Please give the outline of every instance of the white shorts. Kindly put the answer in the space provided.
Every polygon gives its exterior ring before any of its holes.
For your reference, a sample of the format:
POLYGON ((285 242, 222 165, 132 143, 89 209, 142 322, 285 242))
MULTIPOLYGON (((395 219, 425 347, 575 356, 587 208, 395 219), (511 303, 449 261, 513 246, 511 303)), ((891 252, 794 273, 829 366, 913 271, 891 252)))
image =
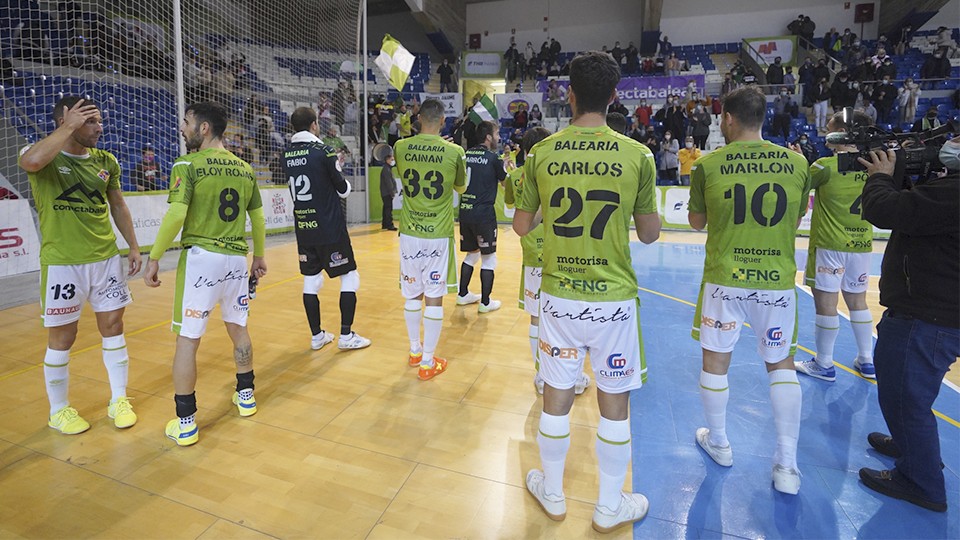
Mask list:
POLYGON ((455 257, 452 238, 429 239, 400 234, 400 284, 402 295, 407 299, 416 298, 422 294, 427 297, 438 298, 450 292, 456 292, 458 287, 457 280, 455 257))
POLYGON ((842 291, 850 293, 861 293, 866 292, 869 282, 869 274, 871 258, 871 253, 854 253, 823 249, 811 248, 809 253, 805 275, 805 283, 809 286, 825 292, 836 293, 842 291))
POLYGON ((248 315, 249 274, 245 256, 215 253, 194 246, 182 251, 178 265, 172 327, 173 332, 185 337, 197 339, 204 335, 211 312, 219 303, 223 322, 246 326, 248 315))
POLYGON ((746 289, 703 283, 693 323, 692 336, 699 341, 704 349, 721 353, 732 352, 739 338, 744 322, 749 322, 758 338, 757 352, 766 363, 776 363, 795 353, 797 342, 796 319, 797 302, 795 289, 775 290, 746 289))
POLYGON ((528 314, 535 317, 539 317, 539 309, 540 287, 542 279, 542 267, 528 266, 524 266, 521 276, 521 281, 519 293, 519 307, 523 309, 528 314))
POLYGON ((98 313, 114 311, 124 307, 132 302, 132 298, 121 263, 121 257, 116 255, 106 260, 78 265, 44 265, 41 269, 41 300, 42 316, 45 327, 59 327, 79 320, 84 301, 89 301, 94 311, 98 313))
POLYGON ((621 393, 641 387, 646 378, 646 365, 641 338, 638 299, 613 302, 578 301, 554 297, 541 291, 540 301, 541 311, 539 326, 539 373, 546 383, 557 389, 568 389, 573 387, 583 369, 586 353, 589 352, 597 387, 607 393, 621 393))

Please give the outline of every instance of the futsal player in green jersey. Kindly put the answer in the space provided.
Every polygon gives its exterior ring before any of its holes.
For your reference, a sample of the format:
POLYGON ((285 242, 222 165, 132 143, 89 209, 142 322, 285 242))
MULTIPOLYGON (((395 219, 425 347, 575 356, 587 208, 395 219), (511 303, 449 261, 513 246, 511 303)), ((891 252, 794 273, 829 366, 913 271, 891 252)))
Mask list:
POLYGON ((420 107, 421 134, 398 141, 394 148, 397 169, 401 179, 403 200, 400 215, 400 256, 401 292, 405 300, 405 319, 410 343, 409 366, 419 367, 418 378, 428 380, 445 371, 448 361, 435 355, 443 320, 442 298, 445 293, 458 291, 453 245, 453 192, 464 193, 467 185, 464 149, 441 138, 439 134, 444 120, 444 106, 439 100, 427 99, 420 107), (421 318, 423 325, 423 343, 420 339, 421 318))
POLYGON ((158 287, 158 261, 182 228, 180 243, 183 249, 178 263, 172 330, 178 334, 173 366, 174 396, 177 417, 166 424, 165 434, 181 446, 193 445, 199 439, 196 422, 196 355, 211 312, 219 304, 227 332, 234 345, 237 385, 232 399, 242 417, 256 414, 252 344, 246 327, 248 315, 250 277, 263 278, 267 269, 264 259, 265 227, 261 198, 255 175, 250 165, 224 148, 222 138, 228 119, 227 111, 220 104, 205 102, 187 107, 181 132, 189 148, 199 148, 196 152, 178 158, 171 171, 170 206, 164 218, 147 262, 143 280, 149 287, 158 287), (248 273, 246 266, 247 244, 245 230, 245 215, 250 217, 254 247, 252 264, 248 273))
POLYGON ((106 412, 118 429, 135 425, 137 417, 126 395, 129 361, 123 330, 124 308, 133 301, 125 279, 141 269, 141 257, 130 213, 121 192, 119 163, 111 153, 95 148, 103 129, 100 110, 92 101, 73 96, 61 98, 54 108, 53 117, 57 127, 50 135, 21 151, 18 165, 27 172, 39 218, 41 237, 41 310, 44 326, 48 328, 48 344, 43 363, 45 384, 50 405, 49 426, 64 434, 78 434, 91 427, 69 403, 69 353, 76 339, 83 302, 89 301, 95 313, 98 329, 102 337, 103 362, 107 370, 112 396, 106 412), (129 246, 128 271, 124 274, 110 215, 129 246))
POLYGON ((630 460, 629 391, 641 387, 646 369, 640 334, 638 288, 629 250, 630 220, 635 220, 639 240, 650 244, 659 237, 660 221, 655 202, 656 167, 652 152, 645 146, 608 128, 606 124, 606 108, 615 98, 621 70, 607 53, 589 52, 575 58, 570 65, 570 103, 575 113, 571 126, 535 144, 526 157, 522 190, 512 227, 521 237, 530 233, 537 224, 537 211, 543 215, 543 274, 540 294, 539 351, 540 373, 545 383, 538 439, 542 468, 529 470, 525 485, 551 519, 564 520, 566 510, 562 481, 570 440, 569 414, 586 355, 589 351, 598 390, 598 402, 601 416, 595 443, 599 468, 599 495, 593 518, 593 528, 603 533, 644 518, 650 505, 642 494, 621 492, 630 460))
POLYGON ((700 394, 708 427, 696 430, 696 442, 720 465, 730 467, 734 460, 725 429, 726 407, 729 396, 727 377, 731 356, 744 322, 750 322, 758 338, 757 350, 766 365, 770 383, 770 396, 777 435, 777 447, 772 474, 775 490, 795 495, 801 486, 796 457, 801 409, 801 391, 792 359, 796 344, 795 237, 800 219, 806 211, 809 188, 808 164, 802 155, 763 140, 760 133, 767 107, 763 93, 750 86, 733 91, 724 97, 721 127, 727 145, 697 160, 692 167, 688 218, 691 226, 699 231, 708 228, 703 278, 692 334, 702 346, 703 364, 700 379, 700 394))
MULTIPOLYGON (((832 382, 837 378, 833 358, 834 345, 839 332, 838 293, 842 294, 849 311, 850 321, 859 353, 853 365, 863 377, 874 379, 872 317, 866 302, 866 292, 869 281, 873 228, 862 216, 860 201, 867 174, 862 171, 838 172, 838 159, 835 155, 817 160, 810 166, 811 186, 815 191, 805 283, 812 288, 816 312, 815 340, 816 344, 816 355, 813 359, 795 362, 797 371, 816 378, 832 382)), ((833 116, 827 126, 829 132, 847 132, 848 128, 841 111, 833 116)), ((873 124, 872 118, 857 110, 851 120, 858 125, 868 126, 873 124)), ((856 146, 838 146, 830 148, 836 153, 857 152, 856 146)))

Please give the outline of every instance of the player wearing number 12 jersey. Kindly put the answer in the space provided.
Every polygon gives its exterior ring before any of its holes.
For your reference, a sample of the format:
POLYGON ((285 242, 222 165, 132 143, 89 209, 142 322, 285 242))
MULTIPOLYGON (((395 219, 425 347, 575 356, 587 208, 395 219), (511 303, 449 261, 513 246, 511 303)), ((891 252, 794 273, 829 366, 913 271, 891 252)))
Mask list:
POLYGON ((800 419, 801 391, 794 368, 792 350, 796 344, 796 307, 794 246, 797 227, 806 209, 809 178, 807 162, 802 155, 762 140, 760 132, 767 106, 763 94, 753 86, 730 92, 724 99, 721 128, 728 145, 696 161, 691 171, 689 222, 698 231, 708 226, 703 281, 693 324, 693 336, 701 342, 704 363, 700 378, 700 393, 708 427, 697 429, 696 442, 721 466, 732 466, 732 454, 725 430, 726 406, 729 394, 727 378, 731 355, 745 321, 751 323, 758 339, 758 352, 765 362, 770 381, 770 394, 778 441, 772 476, 776 490, 795 495, 801 485, 796 458, 800 419))
POLYGON ((168 199, 170 206, 164 218, 148 260, 144 280, 149 287, 158 287, 158 261, 182 227, 181 251, 177 273, 172 330, 178 334, 173 369, 174 395, 177 417, 166 424, 165 434, 181 446, 193 445, 198 439, 198 430, 195 420, 196 353, 212 310, 219 304, 226 329, 234 345, 237 385, 232 399, 241 416, 250 416, 258 410, 255 399, 252 346, 246 326, 248 311, 248 281, 250 276, 262 277, 267 272, 264 260, 265 226, 261 199, 255 175, 250 165, 224 148, 222 138, 228 119, 227 110, 218 104, 207 102, 187 107, 181 131, 189 148, 199 148, 197 152, 178 158, 171 171, 172 183, 168 199), (245 230, 245 214, 250 216, 254 245, 253 262, 248 273, 246 267, 247 244, 245 230))
MULTIPOLYGON (((868 175, 864 171, 839 173, 837 155, 819 159, 811 165, 811 186, 815 191, 805 283, 812 288, 816 311, 815 341, 817 354, 813 359, 795 362, 799 372, 827 381, 834 381, 836 376, 833 358, 834 345, 839 332, 838 293, 842 294, 849 311, 851 325, 859 353, 853 365, 865 378, 875 378, 873 359, 872 316, 865 301, 871 257, 873 228, 861 215, 861 195, 868 175)), ((840 111, 827 123, 830 132, 846 132, 848 127, 840 111)), ((871 117, 857 110, 851 120, 857 125, 868 126, 873 124, 871 117)), ((856 146, 841 146, 832 149, 836 152, 857 152, 856 146)))
POLYGON ((522 192, 512 226, 520 236, 528 235, 536 224, 536 211, 543 212, 543 272, 540 295, 539 348, 540 372, 545 384, 538 440, 543 470, 531 469, 526 476, 527 489, 552 519, 563 519, 566 511, 562 480, 570 438, 569 414, 585 358, 588 351, 596 378, 601 417, 596 442, 600 479, 599 495, 593 518, 593 528, 603 533, 645 517, 650 504, 642 494, 621 492, 631 455, 628 410, 629 390, 640 388, 646 370, 640 333, 636 276, 631 263, 629 240, 631 218, 635 219, 639 240, 649 244, 659 237, 660 223, 655 200, 656 165, 649 148, 610 129, 606 124, 606 108, 615 98, 621 70, 607 53, 592 52, 576 57, 570 64, 570 102, 576 114, 570 126, 534 145, 526 157, 522 192))
POLYGON ((422 381, 430 379, 446 370, 447 361, 434 355, 441 331, 443 318, 442 295, 457 290, 453 240, 453 190, 463 194, 467 186, 464 149, 441 138, 439 134, 444 118, 444 105, 438 100, 428 99, 420 106, 421 134, 396 142, 394 153, 403 188, 403 202, 400 214, 400 257, 401 291, 405 299, 405 317, 410 343, 409 366, 419 367, 418 376, 422 381), (421 317, 423 326, 423 342, 420 341, 421 317), (421 310, 421 299, 426 307, 421 310))

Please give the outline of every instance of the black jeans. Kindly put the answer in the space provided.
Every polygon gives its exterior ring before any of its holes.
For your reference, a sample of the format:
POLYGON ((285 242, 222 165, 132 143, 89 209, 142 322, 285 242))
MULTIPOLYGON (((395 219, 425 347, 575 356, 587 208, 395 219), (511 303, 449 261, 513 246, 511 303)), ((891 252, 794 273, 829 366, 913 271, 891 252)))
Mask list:
POLYGON ((394 227, 393 218, 393 210, 392 206, 393 202, 393 197, 382 196, 383 205, 382 216, 382 228, 389 229, 394 227))

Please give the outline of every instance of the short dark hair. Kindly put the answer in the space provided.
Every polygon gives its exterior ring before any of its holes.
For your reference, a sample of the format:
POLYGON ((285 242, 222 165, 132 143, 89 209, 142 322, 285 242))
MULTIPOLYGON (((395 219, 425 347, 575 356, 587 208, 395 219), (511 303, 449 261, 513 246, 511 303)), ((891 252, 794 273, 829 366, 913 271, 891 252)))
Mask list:
POLYGON ((291 126, 296 132, 307 131, 313 123, 317 121, 317 113, 310 107, 299 107, 290 115, 290 122, 291 126))
POLYGON ((529 129, 525 132, 520 145, 522 154, 526 154, 538 143, 552 134, 547 128, 540 126, 529 129))
POLYGON ((91 105, 97 106, 99 108, 95 102, 91 99, 78 96, 65 96, 56 103, 53 110, 52 117, 55 123, 59 122, 59 120, 63 118, 64 108, 65 107, 69 109, 73 107, 82 100, 84 101, 84 106, 91 105))
POLYGON ((611 112, 606 115, 606 124, 614 131, 621 134, 625 133, 627 125, 626 117, 622 114, 617 112, 611 112))
POLYGON ((205 122, 209 125, 214 139, 220 139, 225 131, 229 118, 229 114, 226 108, 215 102, 208 101, 192 104, 186 107, 185 113, 192 113, 199 124, 205 122))
MULTIPOLYGON (((858 110, 853 110, 853 124, 860 126, 873 126, 874 122, 873 118, 863 112, 858 110)), ((834 114, 833 114, 828 122, 834 124, 836 128, 849 131, 854 127, 844 122, 843 113, 842 110, 834 114)), ((869 100, 863 100, 866 102, 869 100)))
POLYGON ((764 123, 766 111, 766 98, 760 89, 753 85, 749 85, 734 90, 726 95, 722 101, 722 107, 723 113, 728 113, 745 127, 758 128, 764 123))
POLYGON ((442 123, 445 117, 445 107, 443 103, 436 99, 431 98, 424 101, 420 106, 419 113, 422 121, 432 124, 442 123))
POLYGON ((489 121, 481 121, 476 127, 475 132, 476 136, 476 140, 481 143, 485 140, 488 135, 492 136, 498 129, 495 123, 489 121))
POLYGON ((581 54, 570 61, 570 86, 575 95, 576 114, 595 113, 605 113, 621 76, 619 66, 608 53, 593 51, 581 54))

